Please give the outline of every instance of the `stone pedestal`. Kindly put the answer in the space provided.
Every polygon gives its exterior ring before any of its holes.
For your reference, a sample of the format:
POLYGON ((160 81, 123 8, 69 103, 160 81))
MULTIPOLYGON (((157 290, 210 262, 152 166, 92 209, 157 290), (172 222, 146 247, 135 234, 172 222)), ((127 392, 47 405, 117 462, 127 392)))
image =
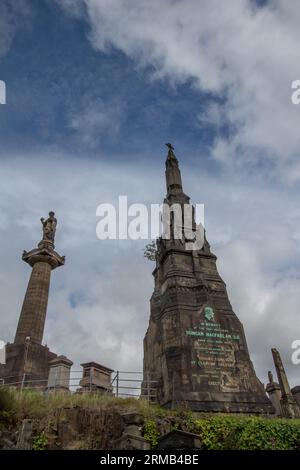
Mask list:
POLYGON ((112 394, 111 375, 113 370, 107 367, 102 365, 95 362, 89 362, 80 365, 83 367, 83 376, 79 384, 82 388, 82 391, 90 392, 91 391, 103 393, 108 394, 112 394))
POLYGON ((292 394, 282 361, 279 353, 277 349, 272 348, 272 353, 274 362, 281 391, 281 399, 280 404, 281 406, 282 416, 288 418, 296 418, 300 417, 300 410, 292 394))
POLYGON ((141 430, 143 422, 143 418, 139 413, 135 412, 129 412, 122 415, 124 426, 124 430, 121 437, 114 441, 113 448, 115 450, 150 450, 150 444, 142 435, 141 430))
POLYGON ((299 408, 300 411, 300 386, 296 386, 292 388, 291 391, 292 394, 294 399, 296 402, 299 408))
POLYGON ((46 388, 49 371, 49 362, 58 356, 55 353, 51 352, 47 346, 44 346, 37 343, 28 342, 23 344, 8 343, 6 346, 6 364, 2 372, 2 376, 4 383, 13 384, 19 388, 22 384, 26 387, 36 387, 44 389, 46 388))
POLYGON ((280 402, 281 400, 281 392, 279 384, 275 382, 271 382, 267 384, 266 389, 267 392, 269 396, 271 402, 275 410, 275 413, 278 417, 282 414, 280 402))
POLYGON ((59 356, 49 362, 50 367, 47 388, 48 391, 61 391, 68 392, 70 384, 70 373, 73 362, 64 356, 59 356))

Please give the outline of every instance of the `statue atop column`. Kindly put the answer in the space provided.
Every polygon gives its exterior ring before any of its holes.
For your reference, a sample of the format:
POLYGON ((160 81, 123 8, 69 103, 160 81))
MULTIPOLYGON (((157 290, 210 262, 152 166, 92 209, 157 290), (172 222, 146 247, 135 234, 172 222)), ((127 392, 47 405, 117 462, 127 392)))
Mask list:
POLYGON ((273 384, 272 383, 274 382, 273 375, 271 371, 268 371, 268 375, 269 383, 273 384))
POLYGON ((55 218, 55 214, 52 210, 50 213, 49 211, 49 216, 46 220, 43 218, 40 219, 43 227, 43 240, 49 241, 54 243, 55 234, 57 222, 57 219, 55 218))

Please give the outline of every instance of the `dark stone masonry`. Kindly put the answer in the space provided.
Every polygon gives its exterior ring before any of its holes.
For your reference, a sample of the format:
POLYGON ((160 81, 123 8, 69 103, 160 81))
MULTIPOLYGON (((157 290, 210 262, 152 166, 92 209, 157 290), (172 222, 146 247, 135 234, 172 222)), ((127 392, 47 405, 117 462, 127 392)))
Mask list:
MULTIPOLYGON (((158 402, 165 407, 172 408, 181 404, 197 411, 244 413, 271 414, 275 411, 265 392, 264 387, 257 377, 249 355, 243 326, 233 310, 228 297, 226 287, 217 270, 216 263, 217 257, 212 253, 204 231, 204 246, 197 250, 186 249, 189 241, 183 234, 183 239, 165 239, 161 237, 157 241, 156 267, 153 273, 155 285, 151 301, 151 312, 148 329, 144 339, 144 378, 151 376, 157 383, 153 382, 157 395, 158 402)), ((189 204, 190 198, 183 192, 180 169, 172 147, 170 143, 166 163, 167 204, 189 204)), ((196 225, 193 215, 192 226, 195 233, 196 225)))

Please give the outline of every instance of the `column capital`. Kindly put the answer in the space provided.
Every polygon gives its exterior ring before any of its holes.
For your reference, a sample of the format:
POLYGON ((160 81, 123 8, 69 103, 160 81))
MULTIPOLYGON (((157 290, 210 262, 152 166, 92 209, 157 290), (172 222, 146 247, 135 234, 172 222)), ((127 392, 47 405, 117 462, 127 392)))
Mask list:
POLYGON ((39 262, 48 263, 51 267, 52 270, 56 268, 65 264, 65 257, 58 254, 53 248, 50 243, 46 243, 40 242, 38 247, 28 252, 24 250, 22 256, 22 260, 27 263, 32 267, 33 267, 35 263, 39 262))

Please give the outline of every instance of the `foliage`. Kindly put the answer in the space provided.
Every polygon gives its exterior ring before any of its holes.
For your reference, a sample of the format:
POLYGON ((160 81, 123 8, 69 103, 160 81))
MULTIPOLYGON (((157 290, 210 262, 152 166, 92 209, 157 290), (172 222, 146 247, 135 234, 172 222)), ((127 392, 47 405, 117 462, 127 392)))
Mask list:
POLYGON ((144 427, 144 438, 150 442, 151 448, 151 449, 155 449, 157 446, 158 442, 159 432, 157 428, 156 422, 152 420, 149 420, 145 422, 144 427))
POLYGON ((10 389, 10 392, 13 398, 15 405, 17 414, 19 419, 28 418, 40 418, 60 408, 78 406, 99 411, 103 409, 116 408, 120 409, 125 408, 126 410, 143 408, 146 406, 142 400, 138 400, 134 398, 126 398, 126 399, 95 393, 68 394, 54 393, 47 394, 34 389, 24 388, 21 394, 19 390, 10 389))
POLYGON ((10 421, 13 416, 14 418, 14 416, 16 409, 16 404, 14 392, 10 389, 6 387, 2 386, 4 387, 0 387, 0 421, 5 422, 10 421))
POLYGON ((299 448, 300 442, 300 420, 289 420, 272 418, 248 417, 217 416, 207 419, 199 419, 195 420, 194 432, 200 435, 200 439, 204 449, 215 450, 235 449, 244 450, 282 450, 295 449, 299 448))
POLYGON ((144 257, 151 261, 155 261, 156 259, 157 248, 156 247, 156 243, 157 242, 153 241, 151 243, 146 245, 144 251, 144 257))
POLYGON ((47 436, 43 433, 41 433, 34 437, 32 443, 32 449, 35 450, 45 450, 48 442, 48 440, 47 436))
POLYGON ((300 449, 300 419, 290 420, 271 417, 267 418, 252 416, 200 413, 194 413, 184 406, 171 410, 164 409, 157 405, 151 404, 146 400, 131 398, 126 399, 94 393, 84 394, 48 394, 35 390, 25 389, 21 392, 16 389, 0 387, 0 425, 7 426, 26 418, 36 419, 36 423, 44 423, 38 429, 39 434, 34 439, 34 448, 38 450, 47 447, 47 438, 45 434, 55 423, 54 417, 58 409, 77 406, 99 412, 103 410, 132 411, 138 411, 144 418, 144 436, 150 443, 152 449, 157 448, 158 436, 172 429, 182 429, 199 435, 202 448, 215 450, 220 449, 263 450, 300 449))

